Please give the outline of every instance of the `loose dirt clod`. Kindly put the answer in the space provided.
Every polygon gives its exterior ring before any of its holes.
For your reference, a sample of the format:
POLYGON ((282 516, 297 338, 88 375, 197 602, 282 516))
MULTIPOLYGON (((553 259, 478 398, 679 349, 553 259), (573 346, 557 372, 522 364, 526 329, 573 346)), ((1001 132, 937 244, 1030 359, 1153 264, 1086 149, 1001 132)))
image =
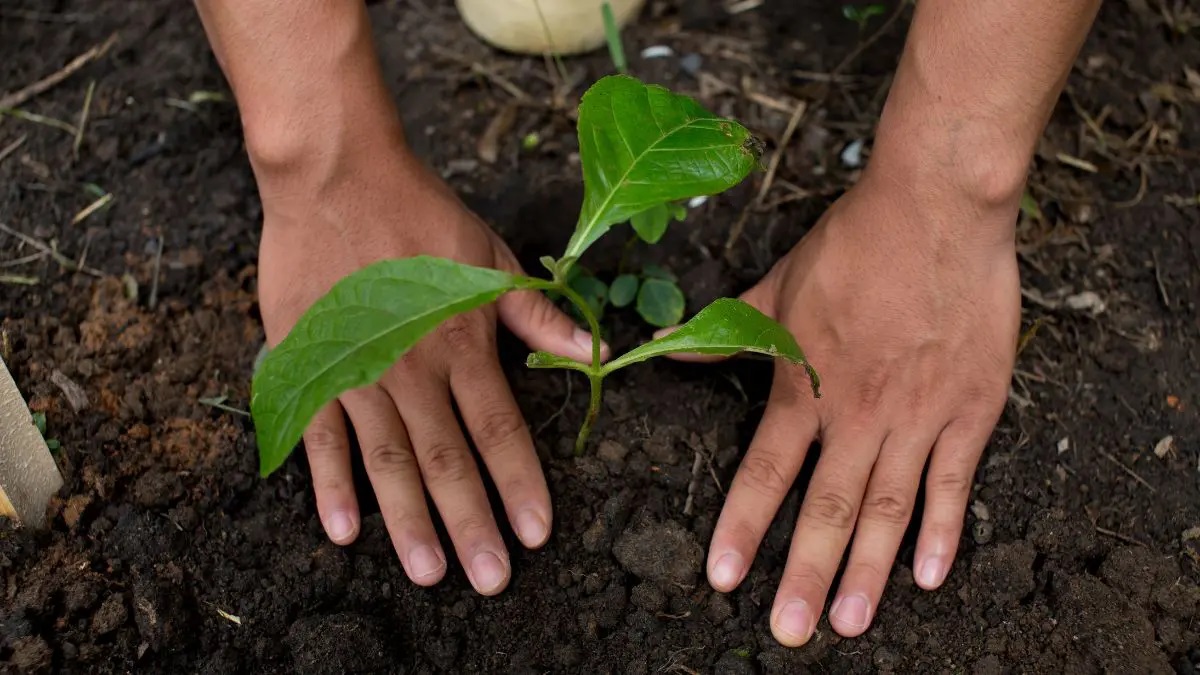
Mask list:
POLYGON ((657 523, 642 518, 625 530, 618 538, 612 549, 617 560, 626 571, 644 579, 675 587, 692 587, 701 568, 703 551, 693 534, 673 521, 657 523))
POLYGON ((50 498, 63 485, 62 477, 41 434, 33 422, 28 407, 4 363, 0 359, 0 516, 10 517, 25 525, 40 528, 44 523, 46 506, 50 498))

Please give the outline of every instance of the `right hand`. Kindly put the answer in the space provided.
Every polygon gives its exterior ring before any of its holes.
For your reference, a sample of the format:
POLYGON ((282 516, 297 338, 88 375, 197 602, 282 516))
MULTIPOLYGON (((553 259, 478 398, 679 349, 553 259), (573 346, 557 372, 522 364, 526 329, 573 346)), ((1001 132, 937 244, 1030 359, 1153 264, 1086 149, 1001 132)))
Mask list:
MULTIPOLYGON (((408 577, 418 585, 432 585, 444 577, 447 559, 434 529, 424 492, 428 490, 475 590, 488 596, 504 589, 510 576, 509 560, 472 452, 456 418, 454 403, 500 494, 510 523, 525 547, 538 548, 548 540, 552 519, 549 494, 529 433, 496 357, 496 315, 531 348, 589 362, 592 338, 537 291, 507 293, 497 304, 449 319, 404 356, 376 384, 348 392, 316 414, 304 435, 320 518, 330 539, 343 546, 357 538, 361 521, 351 470, 349 432, 342 413, 348 415, 385 523, 408 577)), ((259 259, 259 299, 269 345, 277 345, 304 312, 338 280, 376 260, 427 254, 518 274, 522 272, 509 248, 397 139, 340 155, 316 156, 299 170, 275 171, 269 161, 254 161, 263 204, 264 224, 259 259)))

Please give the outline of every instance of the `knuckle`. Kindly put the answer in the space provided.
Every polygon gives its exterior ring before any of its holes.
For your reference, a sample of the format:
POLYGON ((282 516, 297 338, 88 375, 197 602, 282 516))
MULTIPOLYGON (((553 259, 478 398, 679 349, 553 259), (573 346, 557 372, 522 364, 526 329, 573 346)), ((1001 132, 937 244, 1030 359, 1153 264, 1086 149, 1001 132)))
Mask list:
POLYGON ((972 483, 971 476, 957 471, 943 471, 930 472, 926 480, 927 489, 932 492, 952 495, 960 498, 964 497, 969 491, 972 483))
POLYGON ((882 404, 884 394, 891 370, 883 367, 866 372, 854 386, 854 399, 858 409, 866 414, 878 411, 882 404))
POLYGON ((788 588, 790 592, 795 593, 807 598, 813 597, 822 598, 830 586, 830 581, 813 566, 806 564, 797 564, 795 568, 786 570, 780 584, 780 594, 784 593, 783 588, 788 588))
POLYGON ((856 560, 848 563, 843 578, 842 586, 845 586, 845 579, 869 580, 875 580, 886 581, 890 574, 891 569, 880 566, 883 561, 856 560))
POLYGON ((552 326, 563 316, 557 308, 548 300, 543 296, 539 294, 529 300, 528 318, 533 325, 543 329, 552 326))
POLYGON ((749 452, 744 459, 739 470, 738 476, 745 485, 759 494, 775 498, 784 493, 790 488, 790 483, 778 468, 778 458, 772 453, 765 451, 760 450, 749 452))
POLYGON ((494 456, 499 452, 511 445, 514 441, 525 428, 524 421, 519 414, 512 410, 500 409, 493 409, 482 414, 479 422, 473 431, 477 436, 481 451, 494 456))
POLYGON ((420 459, 420 464, 424 475, 430 483, 457 483, 466 479, 474 468, 469 454, 463 446, 449 441, 437 441, 427 447, 420 459))
POLYGON ((869 495, 863 505, 863 517, 871 519, 895 526, 902 526, 906 525, 911 515, 912 505, 910 501, 893 492, 883 492, 873 495, 869 495))
POLYGON ((856 514, 855 506, 844 497, 834 491, 823 491, 815 494, 808 500, 802 508, 802 519, 806 515, 815 521, 836 529, 848 529, 853 526, 856 514))
POLYGON ((479 331, 475 329, 474 321, 467 316, 457 316, 446 319, 442 326, 441 332, 446 345, 456 352, 468 353, 478 347, 479 331))
POLYGON ((346 452, 348 448, 348 442, 344 434, 339 433, 323 425, 313 425, 304 433, 304 441, 307 452, 320 455, 346 452))
POLYGON ((415 468, 415 459, 410 448, 400 443, 393 441, 388 441, 371 446, 364 451, 364 464, 369 471, 382 475, 396 475, 415 468))
POLYGON ((472 547, 473 543, 486 540, 491 537, 491 533, 494 528, 494 524, 491 518, 479 513, 468 513, 455 521, 452 528, 453 536, 468 548, 472 547))

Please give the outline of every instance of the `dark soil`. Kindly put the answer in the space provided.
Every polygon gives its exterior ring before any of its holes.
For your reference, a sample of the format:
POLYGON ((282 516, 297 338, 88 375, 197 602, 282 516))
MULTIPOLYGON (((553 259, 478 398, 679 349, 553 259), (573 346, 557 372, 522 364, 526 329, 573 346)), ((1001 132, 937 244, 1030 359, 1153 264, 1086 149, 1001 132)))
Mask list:
MULTIPOLYGON (((615 377, 590 455, 576 459, 568 451, 586 394, 559 374, 523 372, 519 346, 503 345, 515 389, 536 435, 555 501, 557 532, 542 552, 514 552, 512 587, 495 599, 479 598, 457 569, 436 589, 418 590, 406 580, 377 514, 366 518, 361 541, 345 550, 327 543, 317 522, 307 471, 300 456, 268 480, 259 480, 249 419, 199 402, 223 394, 231 407, 246 407, 251 365, 262 339, 254 297, 255 251, 260 210, 231 103, 177 103, 197 91, 226 91, 192 10, 176 0, 61 2, 0 4, 0 91, 17 90, 119 31, 113 51, 23 108, 74 122, 91 79, 97 90, 77 160, 69 133, 19 120, 0 119, 0 148, 26 138, 0 165, 0 223, 54 245, 102 276, 74 273, 47 258, 0 268, 0 274, 33 277, 37 285, 0 284, 0 349, 34 408, 46 413, 66 481, 47 532, 0 527, 0 659, 11 672, 692 672, 915 671, 977 672, 1194 672, 1200 661, 1200 516, 1200 211, 1197 182, 1200 77, 1184 69, 1200 63, 1200 29, 1188 29, 1187 4, 1149 0, 1106 3, 1037 158, 1030 189, 1044 213, 1019 227, 1028 325, 1042 324, 1020 361, 1011 404, 978 471, 959 559, 944 589, 923 593, 911 581, 912 540, 907 541, 872 630, 859 639, 841 640, 823 623, 811 645, 792 651, 774 644, 766 622, 804 484, 787 502, 745 585, 727 596, 712 592, 703 579, 703 557, 723 496, 704 467, 691 516, 682 514, 696 453, 711 462, 721 486, 727 486, 769 390, 769 370, 761 362, 702 368, 657 362, 615 377), (114 193, 112 205, 73 225, 74 214, 94 200, 87 182, 114 193), (1070 309, 1061 299, 1089 290, 1105 305, 1100 313, 1070 309), (64 393, 63 376, 81 386, 88 400, 77 411, 64 393), (1064 164, 1059 152, 1092 162, 1095 174, 1064 164)), ((831 90, 802 71, 829 72, 861 39, 833 2, 770 3, 731 18, 718 2, 655 1, 625 38, 635 74, 700 96, 712 109, 741 118, 775 148, 794 99, 827 100, 787 150, 767 208, 749 213, 743 234, 725 255, 726 239, 763 176, 710 204, 638 259, 666 264, 681 275, 691 308, 745 288, 803 233, 856 174, 838 159, 847 142, 869 138, 902 40, 903 21, 852 63, 831 90), (678 56, 647 62, 636 55, 649 44, 669 44, 678 56), (751 101, 747 89, 780 100, 783 110, 751 101)), ((476 142, 510 95, 469 67, 476 60, 541 101, 553 98, 543 60, 491 54, 456 21, 449 3, 413 2, 372 6, 387 72, 415 146, 529 261, 564 244, 580 197, 570 103, 522 108, 492 164, 480 160, 476 142), (536 130, 543 143, 522 152, 519 139, 536 130)), ((570 96, 610 69, 603 53, 565 64, 579 79, 570 96)), ((648 333, 630 313, 607 319, 616 346, 627 347, 648 333)), ((615 268, 622 244, 614 239, 588 261, 598 271, 615 268)), ((15 260, 37 251, 0 233, 0 260, 15 260)))

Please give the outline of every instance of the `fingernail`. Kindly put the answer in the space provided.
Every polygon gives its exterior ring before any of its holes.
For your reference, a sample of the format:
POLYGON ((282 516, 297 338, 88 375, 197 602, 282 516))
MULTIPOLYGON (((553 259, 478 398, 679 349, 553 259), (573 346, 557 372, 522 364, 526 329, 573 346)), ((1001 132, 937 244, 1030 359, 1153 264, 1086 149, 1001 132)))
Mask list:
POLYGON ((732 590, 739 582, 744 572, 744 561, 741 555, 734 551, 730 551, 721 556, 712 567, 710 576, 714 586, 723 591, 732 590))
POLYGON ((471 579, 474 586, 480 593, 489 594, 498 590, 505 582, 507 575, 507 567, 496 555, 490 552, 484 552, 476 555, 471 564, 471 579))
POLYGON ((791 639, 787 642, 791 646, 798 646, 808 641, 814 629, 812 614, 807 603, 801 600, 793 600, 784 605, 777 616, 776 625, 779 632, 791 639))
POLYGON ((333 542, 340 544, 349 543, 355 534, 356 526, 354 520, 348 512, 343 511, 339 511, 332 514, 326 521, 325 526, 328 535, 333 542))
POLYGON ((678 329, 678 326, 674 326, 670 327, 664 328, 658 330, 653 333, 653 339, 659 339, 674 332, 678 329))
POLYGON ((921 564, 917 576, 917 581, 920 586, 928 590, 931 590, 939 586, 943 582, 947 572, 946 566, 940 558, 936 557, 928 557, 921 564))
POLYGON ((851 628, 858 629, 865 628, 869 622, 869 604, 864 595, 857 594, 846 596, 839 596, 831 608, 830 615, 840 622, 851 628))
POLYGON ((411 550, 409 554, 408 567, 414 581, 424 579, 435 575, 442 571, 446 565, 445 560, 429 545, 420 545, 411 550))
MULTIPOLYGON (((573 340, 580 350, 579 356, 584 359, 589 361, 591 360, 593 343, 591 333, 580 328, 575 328, 573 335, 573 340)), ((601 349, 602 355, 608 349, 608 345, 602 341, 601 344, 601 349)))
POLYGON ((545 542, 548 535, 548 528, 545 520, 533 509, 523 511, 516 517, 515 524, 516 533, 524 545, 530 549, 541 545, 545 542))

